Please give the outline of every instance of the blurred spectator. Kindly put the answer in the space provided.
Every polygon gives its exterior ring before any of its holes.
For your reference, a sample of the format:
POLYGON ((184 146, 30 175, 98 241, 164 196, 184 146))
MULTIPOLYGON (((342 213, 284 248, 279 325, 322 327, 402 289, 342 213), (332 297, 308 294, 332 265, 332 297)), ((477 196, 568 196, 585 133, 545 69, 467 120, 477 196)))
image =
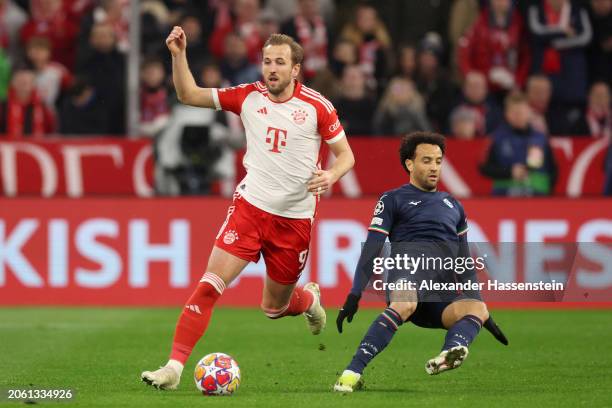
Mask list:
POLYGON ((0 134, 5 134, 10 138, 21 138, 26 136, 39 138, 55 130, 55 119, 51 110, 46 106, 37 93, 35 83, 35 75, 33 71, 28 68, 22 67, 17 67, 13 73, 7 101, 0 107, 0 134))
POLYGON ((348 135, 368 135, 372 134, 371 120, 372 114, 376 109, 376 103, 374 99, 368 95, 366 84, 366 77, 359 65, 346 66, 342 77, 340 97, 334 103, 343 127, 348 135))
POLYGON ((533 128, 540 133, 549 134, 549 124, 551 121, 549 111, 550 102, 552 94, 552 84, 546 75, 533 75, 528 78, 526 86, 526 97, 531 109, 531 118, 530 123, 533 128))
POLYGON ((605 82, 596 82, 591 88, 589 95, 586 117, 590 135, 594 137, 607 138, 612 141, 612 114, 610 88, 605 82))
MULTIPOLYGON (((220 193, 228 198, 233 194, 235 186, 235 149, 244 146, 244 134, 237 116, 229 112, 198 108, 177 103, 173 108, 168 125, 160 135, 156 144, 157 155, 156 184, 158 192, 171 195, 184 194, 210 194, 215 188, 215 183, 220 182, 220 193)), ((221 76, 218 66, 209 63, 204 66, 198 78, 203 87, 221 88, 221 76)))
POLYGON ((379 17, 375 8, 368 3, 360 3, 356 8, 353 20, 344 27, 341 32, 341 37, 349 40, 356 44, 358 48, 358 62, 366 76, 369 88, 378 91, 380 91, 385 88, 389 65, 388 61, 391 44, 391 38, 384 23, 379 17))
POLYGON ((336 43, 333 49, 330 61, 330 68, 333 73, 338 79, 342 77, 345 67, 358 64, 359 57, 357 46, 350 40, 341 38, 336 43))
POLYGON ((452 113, 450 120, 450 136, 462 140, 470 140, 476 138, 476 133, 477 117, 473 110, 464 108, 458 108, 452 113))
POLYGON ((128 50, 129 44, 129 15, 129 0, 99 0, 97 6, 83 17, 80 25, 77 55, 86 55, 89 45, 89 41, 91 37, 91 32, 94 27, 99 24, 104 24, 109 25, 113 29, 116 40, 116 47, 119 52, 124 53, 128 50))
POLYGON ((84 76, 89 76, 98 98, 108 107, 111 120, 109 134, 124 134, 125 128, 125 65, 125 57, 117 49, 115 33, 111 25, 101 23, 93 26, 90 37, 90 44, 91 50, 85 58, 81 58, 76 71, 84 76))
POLYGON ((25 45, 33 37, 44 37, 48 38, 52 46, 52 59, 62 64, 69 69, 74 68, 75 58, 75 44, 79 30, 77 22, 69 16, 62 6, 62 0, 40 0, 39 7, 32 10, 32 16, 28 21, 21 29, 20 35, 22 44, 25 45))
POLYGON ((59 110, 59 117, 60 133, 67 135, 105 135, 110 133, 111 123, 115 120, 109 116, 109 108, 98 95, 95 89, 86 78, 79 78, 77 77, 69 91, 69 95, 62 100, 59 110))
POLYGON ((260 39, 258 35, 258 26, 257 21, 260 11, 260 4, 258 0, 234 0, 232 3, 231 13, 229 7, 218 7, 217 12, 214 31, 213 31, 209 40, 209 49, 215 57, 221 59, 225 57, 225 37, 231 33, 235 33, 243 39, 246 45, 248 58, 251 63, 255 63, 259 61, 260 47, 260 39))
POLYGON ((530 109, 526 98, 521 94, 512 94, 506 98, 505 109, 505 116, 506 122, 499 126, 492 134, 492 140, 486 161, 480 168, 482 174, 493 179, 493 195, 517 196, 546 195, 552 193, 557 175, 557 169, 549 142, 546 136, 530 127, 530 109))
MULTIPOLYGON (((397 32, 397 38, 401 41, 418 42, 424 33, 432 31, 440 33, 441 37, 446 39, 448 37, 447 32, 450 10, 453 0, 436 0, 414 1, 399 0, 394 3, 401 6, 393 8, 388 8, 388 13, 385 17, 396 22, 396 26, 394 32, 397 32)), ((381 7, 380 3, 388 3, 388 1, 377 1, 377 7, 381 7)))
MULTIPOLYGON (((266 0, 266 9, 274 10, 275 13, 281 21, 287 21, 295 16, 299 8, 299 0, 266 0)), ((334 17, 335 5, 333 0, 317 0, 319 9, 321 10, 321 14, 329 27, 333 23, 334 17)))
POLYGON ((341 78, 345 67, 358 64, 358 51, 356 45, 351 41, 341 38, 336 43, 333 48, 329 62, 327 67, 319 72, 310 83, 309 86, 318 91, 330 99, 335 99, 339 97, 341 85, 341 78))
POLYGON ((400 76, 405 78, 414 80, 416 75, 417 65, 417 51, 415 46, 408 44, 404 44, 399 47, 397 54, 398 58, 396 75, 400 76))
POLYGON ((610 88, 606 82, 596 82, 591 87, 589 92, 587 108, 582 120, 578 123, 576 128, 571 130, 570 134, 579 136, 588 135, 597 138, 606 138, 612 140, 612 114, 610 88))
POLYGON ((260 77, 259 67, 249 62, 246 43, 241 37, 233 33, 229 33, 225 38, 224 57, 221 63, 220 67, 223 78, 228 81, 231 85, 236 85, 246 83, 256 82, 260 77))
MULTIPOLYGON (((228 2, 223 0, 219 1, 214 0, 212 1, 202 1, 195 4, 195 2, 191 0, 162 0, 168 11, 168 22, 170 26, 179 25, 180 19, 187 14, 195 15, 197 13, 197 18, 201 17, 201 12, 207 13, 211 19, 209 23, 213 21, 218 8, 227 6, 228 2), (200 5, 199 9, 196 5, 200 5)), ((210 30, 212 24, 206 25, 210 30)))
POLYGON ((319 7, 319 0, 297 0, 298 7, 295 16, 285 23, 282 27, 281 32, 291 36, 300 43, 304 50, 304 59, 302 65, 302 72, 306 81, 312 79, 316 74, 327 66, 327 60, 329 36, 327 28, 319 7))
POLYGON ((467 74, 464 82, 461 103, 454 109, 467 109, 472 111, 476 118, 476 135, 480 137, 485 136, 496 128, 501 123, 501 115, 498 108, 493 99, 488 96, 487 82, 484 74, 474 71, 467 74))
POLYGON ((36 74, 36 85, 38 93, 41 98, 51 110, 55 111, 58 100, 63 92, 69 88, 73 80, 72 75, 65 66, 57 62, 51 61, 51 45, 48 39, 44 37, 32 37, 28 42, 26 46, 26 55, 36 74))
MULTIPOLYGON (((89 11, 95 6, 96 0, 62 0, 62 7, 68 18, 70 18, 78 21, 83 15, 85 13, 89 11)), ((39 15, 41 7, 45 6, 41 4, 46 0, 16 0, 16 2, 24 7, 24 5, 29 4, 29 10, 31 15, 39 15)))
POLYGON ((140 133, 147 136, 153 136, 162 130, 168 123, 169 114, 168 93, 165 84, 166 71, 162 61, 155 58, 151 58, 144 61, 141 68, 141 79, 140 102, 141 113, 140 124, 140 133))
POLYGON ((19 39, 19 32, 28 19, 27 14, 11 0, 0 0, 0 48, 6 48, 10 54, 15 54, 17 50, 19 39))
POLYGON ((162 1, 158 0, 145 0, 140 4, 141 12, 141 53, 144 55, 155 55, 167 57, 167 48, 165 45, 165 39, 170 29, 170 14, 168 9, 162 1))
POLYGON ((606 81, 612 87, 612 0, 591 0, 591 4, 593 31, 593 39, 591 48, 590 59, 591 77, 596 80, 606 81))
MULTIPOLYGON (((258 34, 260 41, 260 49, 263 48, 263 45, 272 34, 281 32, 280 22, 278 17, 273 10, 269 9, 263 11, 259 14, 258 21, 258 34)), ((261 63, 261 58, 262 54, 260 51, 258 54, 257 64, 261 63)))
POLYGON ((478 18, 480 11, 479 0, 455 0, 451 6, 448 24, 448 37, 450 45, 450 65, 452 72, 453 80, 459 82, 462 77, 459 71, 457 54, 459 41, 472 26, 478 18))
POLYGON ((10 62, 9 56, 4 49, 0 47, 0 102, 4 102, 6 99, 10 82, 11 67, 10 62))
POLYGON ((194 67, 204 62, 209 56, 209 51, 206 43, 203 38, 202 27, 199 19, 192 15, 186 14, 180 18, 179 24, 183 29, 187 38, 187 54, 188 62, 191 67, 194 67))
POLYGON ((528 12, 529 27, 533 37, 532 45, 532 72, 541 72, 549 76, 553 85, 553 103, 559 104, 568 109, 584 103, 587 90, 587 77, 588 73, 585 50, 592 37, 592 30, 587 11, 570 0, 543 0, 530 6, 528 12))
POLYGON ((420 43, 417 59, 417 68, 416 83, 418 91, 426 100, 427 115, 433 127, 436 131, 445 132, 453 102, 456 98, 456 91, 454 86, 449 79, 449 74, 441 67, 440 62, 442 55, 444 51, 441 38, 437 33, 430 32, 426 34, 420 43))
POLYGON ((389 85, 382 98, 373 119, 374 127, 374 133, 380 135, 400 135, 409 133, 415 131, 421 131, 430 130, 430 126, 426 118, 423 99, 416 90, 413 82, 409 79, 397 77, 390 81, 389 85))
POLYGON ((461 72, 464 77, 471 71, 477 71, 483 73, 488 79, 491 92, 504 92, 523 86, 530 68, 529 51, 526 39, 523 19, 510 0, 490 0, 488 6, 482 12, 473 26, 459 42, 458 59, 461 72))

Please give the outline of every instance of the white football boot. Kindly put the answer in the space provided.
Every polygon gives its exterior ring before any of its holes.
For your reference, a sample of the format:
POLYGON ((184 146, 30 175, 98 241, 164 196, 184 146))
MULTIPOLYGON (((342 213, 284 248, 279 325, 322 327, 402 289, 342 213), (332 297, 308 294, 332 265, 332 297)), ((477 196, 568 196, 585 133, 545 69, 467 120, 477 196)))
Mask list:
POLYGON ((141 380, 146 383, 153 386, 158 389, 167 390, 175 390, 180 382, 180 376, 178 372, 173 368, 168 366, 164 366, 154 371, 146 371, 142 372, 141 376, 141 380))
POLYGON ((439 355, 429 360, 426 365, 425 369, 428 374, 435 375, 448 370, 458 368, 468 356, 468 348, 464 346, 456 346, 446 350, 442 351, 439 355))
POLYGON ((313 303, 307 311, 303 313, 306 318, 308 326, 312 334, 319 335, 326 325, 326 313, 324 309, 321 305, 321 299, 319 285, 313 282, 305 284, 304 289, 312 293, 314 298, 313 303))

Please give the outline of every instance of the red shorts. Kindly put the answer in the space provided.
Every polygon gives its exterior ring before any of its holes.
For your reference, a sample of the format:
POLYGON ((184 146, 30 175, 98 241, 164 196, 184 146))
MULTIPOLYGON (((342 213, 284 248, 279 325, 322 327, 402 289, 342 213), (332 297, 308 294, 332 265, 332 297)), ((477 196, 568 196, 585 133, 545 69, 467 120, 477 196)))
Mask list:
POLYGON ((242 196, 235 194, 233 204, 229 207, 227 217, 216 238, 216 246, 242 259, 254 262, 258 261, 261 253, 265 261, 267 274, 275 282, 288 285, 297 282, 305 265, 308 254, 312 222, 311 219, 293 219, 271 214, 256 207, 245 200, 242 196))

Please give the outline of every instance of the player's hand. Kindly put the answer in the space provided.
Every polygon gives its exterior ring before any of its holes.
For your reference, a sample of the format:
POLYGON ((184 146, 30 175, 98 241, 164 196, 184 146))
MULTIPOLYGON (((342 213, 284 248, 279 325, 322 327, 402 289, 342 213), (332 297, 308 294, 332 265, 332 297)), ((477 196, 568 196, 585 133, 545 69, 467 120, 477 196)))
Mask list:
POLYGON ((187 43, 185 31, 184 33, 183 29, 179 26, 174 26, 171 32, 168 36, 166 40, 166 44, 169 50, 174 57, 185 51, 187 43))
POLYGON ((320 195, 327 191, 331 189, 332 185, 335 183, 336 179, 331 171, 318 169, 314 172, 312 177, 308 183, 308 191, 316 195, 320 195))
POLYGON ((349 293, 342 308, 340 310, 337 317, 336 321, 338 332, 342 334, 343 327, 342 327, 344 319, 347 319, 348 323, 351 323, 355 314, 357 313, 360 296, 349 293))

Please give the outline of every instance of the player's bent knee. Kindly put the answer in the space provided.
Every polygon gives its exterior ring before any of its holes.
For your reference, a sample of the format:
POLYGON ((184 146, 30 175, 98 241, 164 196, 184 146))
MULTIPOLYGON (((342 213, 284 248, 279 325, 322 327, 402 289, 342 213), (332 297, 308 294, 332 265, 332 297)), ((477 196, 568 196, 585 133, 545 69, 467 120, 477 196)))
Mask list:
POLYGON ((484 323, 489 317, 489 313, 486 304, 483 302, 470 302, 469 306, 462 315, 472 315, 477 317, 484 323))
POLYGON ((391 302, 389 307, 396 311, 401 317, 404 322, 413 314, 416 309, 417 303, 415 302, 391 302))
POLYGON ((478 303, 474 305, 474 309, 475 309, 473 314, 479 318, 480 318, 483 323, 487 320, 489 319, 489 313, 486 304, 483 302, 478 302, 478 303))
POLYGON ((268 318, 273 319, 277 319, 284 316, 284 314, 287 310, 289 306, 289 304, 286 305, 280 308, 276 308, 270 307, 267 306, 262 303, 260 306, 261 309, 268 318))

